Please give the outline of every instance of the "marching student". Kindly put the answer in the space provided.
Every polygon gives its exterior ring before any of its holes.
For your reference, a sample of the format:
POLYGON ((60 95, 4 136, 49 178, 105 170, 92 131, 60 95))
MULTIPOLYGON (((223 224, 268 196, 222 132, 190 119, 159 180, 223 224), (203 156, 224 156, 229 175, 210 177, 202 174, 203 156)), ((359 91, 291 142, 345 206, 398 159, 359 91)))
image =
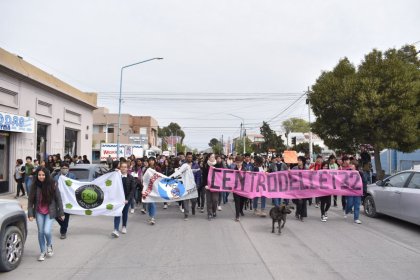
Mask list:
POLYGON ((36 219, 38 230, 38 240, 41 252, 38 261, 44 261, 47 255, 49 257, 53 256, 52 236, 51 229, 54 218, 59 217, 64 221, 64 214, 62 201, 59 189, 54 181, 51 177, 50 173, 46 168, 42 168, 35 174, 35 178, 31 186, 28 201, 28 220, 32 221, 36 219))
MULTIPOLYGON (((127 162, 120 162, 120 168, 122 183, 124 191, 125 199, 125 205, 122 211, 122 226, 121 233, 126 234, 127 232, 127 228, 128 212, 130 204, 129 203, 133 198, 136 186, 136 181, 134 177, 128 173, 128 166, 127 162)), ((112 232, 112 236, 118 238, 119 234, 118 232, 121 219, 121 216, 115 216, 114 219, 114 231, 112 232)))
MULTIPOLYGON (((66 239, 66 236, 68 228, 70 216, 70 214, 66 213, 64 213, 65 219, 57 218, 56 217, 56 221, 59 223, 60 227, 60 239, 66 239)), ((72 173, 69 172, 69 165, 67 162, 63 162, 61 166, 60 173, 57 174, 54 178, 55 182, 58 182, 60 176, 62 175, 68 178, 72 179, 76 179, 76 176, 72 173)))
MULTIPOLYGON (((261 202, 260 211, 258 211, 258 203, 259 197, 255 197, 252 201, 254 210, 254 214, 261 217, 266 217, 267 215, 265 211, 266 201, 266 197, 262 196, 261 197, 261 202)), ((259 156, 258 156, 254 158, 254 167, 253 171, 256 172, 265 172, 262 166, 263 164, 263 158, 259 156)))
MULTIPOLYGON (((243 210, 245 202, 248 199, 244 197, 239 195, 240 194, 233 193, 234 200, 235 204, 235 221, 239 222, 240 220, 239 215, 244 216, 243 210)), ((232 169, 242 171, 244 171, 243 164, 243 158, 240 156, 236 156, 235 160, 235 164, 233 164, 230 166, 234 168, 230 168, 232 169)))
POLYGON ((14 178, 17 184, 17 192, 15 197, 16 199, 19 197, 20 191, 22 192, 22 196, 25 196, 25 189, 23 185, 25 171, 25 167, 23 164, 23 160, 21 159, 17 159, 16 163, 15 170, 14 178))
MULTIPOLYGON (((295 215, 296 219, 298 219, 303 222, 303 218, 307 217, 307 205, 306 203, 307 199, 293 199, 293 201, 296 205, 296 211, 295 215)), ((305 170, 306 168, 305 161, 306 163, 306 158, 303 156, 299 156, 298 159, 298 165, 292 168, 294 170, 305 170)))
MULTIPOLYGON (((328 219, 328 213, 327 213, 331 205, 331 195, 326 195, 328 196, 323 196, 319 197, 321 204, 320 211, 321 209, 321 220, 322 222, 326 222, 328 219)), ((322 164, 322 169, 329 169, 329 165, 328 161, 327 161, 322 164)))
MULTIPOLYGON (((149 216, 148 223, 151 225, 155 225, 156 206, 157 205, 153 202, 149 203, 145 203, 147 204, 147 209, 149 216)), ((147 163, 145 170, 144 168, 143 174, 145 174, 149 168, 156 170, 157 172, 161 172, 161 171, 160 167, 156 165, 156 159, 153 157, 149 157, 147 163)), ((145 193, 145 189, 146 191, 148 187, 143 185, 142 197, 144 198, 145 193)))
POLYGON ((207 184, 208 179, 208 175, 210 168, 211 167, 216 165, 216 161, 215 154, 211 153, 210 152, 205 159, 203 169, 202 185, 205 189, 206 191, 207 211, 208 219, 209 221, 216 217, 218 215, 216 214, 218 203, 219 193, 217 192, 211 192, 209 187, 207 184))

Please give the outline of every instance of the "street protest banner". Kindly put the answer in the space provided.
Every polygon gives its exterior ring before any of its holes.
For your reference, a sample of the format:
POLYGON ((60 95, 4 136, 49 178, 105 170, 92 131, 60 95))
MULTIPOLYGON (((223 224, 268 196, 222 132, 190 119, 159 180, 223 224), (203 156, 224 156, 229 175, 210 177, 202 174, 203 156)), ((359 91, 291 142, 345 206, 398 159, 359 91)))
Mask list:
POLYGON ((147 170, 143 176, 143 184, 145 189, 143 189, 143 202, 147 203, 150 202, 165 202, 180 201, 188 199, 197 198, 198 196, 197 190, 192 170, 188 164, 183 164, 175 173, 168 177, 150 168, 147 170))
POLYGON ((233 192, 248 198, 260 197, 294 199, 317 197, 329 195, 358 196, 363 196, 363 187, 362 180, 358 171, 324 170, 315 171, 303 170, 292 170, 269 173, 261 172, 252 172, 215 168, 211 167, 208 177, 208 185, 211 191, 222 192, 233 192))
POLYGON ((108 216, 121 216, 124 205, 125 199, 122 183, 121 174, 117 172, 110 172, 99 177, 91 182, 83 182, 70 179, 64 176, 59 177, 58 184, 63 204, 64 212, 69 214, 95 216, 103 215, 108 216))

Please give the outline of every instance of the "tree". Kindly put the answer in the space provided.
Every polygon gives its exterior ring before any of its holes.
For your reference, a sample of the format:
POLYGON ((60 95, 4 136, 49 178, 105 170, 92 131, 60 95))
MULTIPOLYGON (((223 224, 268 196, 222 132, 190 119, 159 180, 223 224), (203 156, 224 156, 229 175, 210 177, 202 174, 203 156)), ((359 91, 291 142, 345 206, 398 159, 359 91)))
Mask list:
POLYGON ((223 152, 223 148, 222 144, 218 139, 214 138, 212 138, 209 143, 208 145, 212 148, 214 153, 217 154, 222 154, 223 152))
POLYGON ((270 127, 268 123, 264 122, 263 121, 263 125, 260 128, 260 132, 263 136, 264 137, 264 141, 261 145, 261 151, 268 152, 269 149, 275 149, 277 153, 278 152, 285 150, 285 146, 281 137, 276 134, 270 127))
POLYGON ((162 138, 162 150, 167 150, 168 148, 167 137, 174 136, 180 136, 181 138, 181 144, 182 144, 185 137, 185 133, 177 123, 173 123, 171 122, 168 126, 164 127, 158 127, 158 137, 162 138))
MULTIPOLYGON (((255 152, 254 148, 250 139, 249 138, 245 136, 245 153, 250 153, 255 152)), ((235 151, 239 154, 243 154, 243 139, 238 138, 235 142, 235 151)))
POLYGON ((309 122, 303 119, 297 118, 291 118, 286 120, 282 122, 283 130, 284 128, 286 134, 288 134, 291 132, 298 132, 305 133, 310 131, 310 126, 309 122))
MULTIPOLYGON (((309 143, 307 142, 303 142, 298 144, 293 147, 292 146, 292 150, 296 150, 294 151, 299 152, 306 154, 304 155, 309 155, 309 143)), ((313 145, 313 152, 316 154, 321 154, 322 152, 322 148, 318 145, 313 145)))
POLYGON ((316 120, 312 125, 312 130, 320 136, 328 147, 343 150, 348 152, 355 151, 360 144, 371 144, 374 149, 376 171, 380 180, 384 177, 380 160, 380 151, 386 148, 394 149, 405 152, 410 152, 420 147, 420 102, 420 62, 416 56, 416 49, 412 46, 406 46, 399 50, 390 49, 384 52, 374 50, 368 54, 357 68, 349 62, 347 58, 342 59, 332 71, 323 72, 312 88, 309 98, 316 120))

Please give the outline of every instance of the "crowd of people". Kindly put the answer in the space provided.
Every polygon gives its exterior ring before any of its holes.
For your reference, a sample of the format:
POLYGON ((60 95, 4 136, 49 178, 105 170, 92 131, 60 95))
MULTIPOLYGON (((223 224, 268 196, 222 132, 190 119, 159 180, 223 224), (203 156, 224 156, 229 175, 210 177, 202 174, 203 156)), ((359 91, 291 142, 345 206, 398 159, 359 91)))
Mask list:
MULTIPOLYGON (((140 210, 142 214, 148 214, 148 223, 153 226, 156 222, 158 203, 143 203, 142 198, 144 194, 142 178, 149 167, 167 176, 176 177, 185 164, 189 165, 193 173, 199 197, 192 199, 179 201, 177 206, 183 214, 184 220, 188 220, 190 214, 195 216, 198 211, 202 213, 206 212, 208 221, 215 219, 218 211, 222 211, 222 207, 229 201, 230 192, 211 192, 207 184, 210 167, 256 172, 275 172, 293 169, 304 170, 336 169, 341 170, 358 170, 362 178, 365 194, 367 184, 372 182, 370 170, 365 169, 365 160, 347 156, 337 157, 331 154, 325 161, 322 156, 318 156, 315 162, 311 163, 303 156, 299 156, 296 164, 286 164, 281 155, 263 156, 246 154, 242 155, 217 155, 213 153, 195 154, 189 152, 167 157, 163 155, 147 158, 136 158, 132 156, 128 158, 121 158, 117 161, 107 161, 110 171, 118 171, 121 175, 122 184, 125 196, 125 204, 120 217, 115 217, 112 236, 118 238, 120 233, 127 234, 128 213, 134 213, 136 208, 140 210)), ((69 223, 70 215, 64 212, 57 181, 60 175, 75 179, 74 175, 69 171, 69 167, 76 164, 89 162, 85 155, 83 158, 66 156, 62 161, 59 155, 54 155, 39 164, 30 157, 26 157, 26 164, 19 158, 16 163, 15 179, 18 185, 16 198, 22 191, 22 195, 28 195, 28 219, 31 221, 35 219, 38 227, 38 237, 41 254, 38 260, 43 261, 48 256, 53 256, 51 229, 54 219, 60 224, 60 238, 65 240, 69 223), (59 167, 60 171, 53 179, 51 172, 59 167)), ((321 222, 327 222, 330 207, 338 207, 337 196, 329 196, 291 200, 279 198, 270 199, 272 205, 288 204, 292 203, 296 205, 295 218, 303 222, 307 215, 307 207, 313 205, 320 209, 321 222)), ((251 199, 232 193, 235 210, 235 221, 239 222, 241 217, 245 216, 244 210, 250 209, 255 216, 266 217, 267 197, 258 197, 251 199)), ((345 219, 349 213, 353 213, 354 222, 360 224, 359 214, 362 197, 356 196, 341 197, 341 204, 345 219)), ((168 209, 169 203, 162 203, 163 212, 168 209)))

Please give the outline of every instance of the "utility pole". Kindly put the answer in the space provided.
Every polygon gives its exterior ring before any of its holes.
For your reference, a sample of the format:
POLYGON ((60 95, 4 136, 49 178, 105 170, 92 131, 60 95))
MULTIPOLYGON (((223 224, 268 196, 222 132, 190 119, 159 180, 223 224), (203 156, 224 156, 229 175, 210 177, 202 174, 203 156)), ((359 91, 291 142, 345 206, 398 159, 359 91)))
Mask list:
MULTIPOLYGON (((313 147, 312 140, 313 142, 312 136, 312 132, 310 127, 309 138, 309 155, 310 161, 312 164, 313 147)), ((311 125, 311 110, 309 96, 310 91, 309 90, 309 86, 307 92, 307 97, 306 102, 308 105, 308 111, 309 121, 309 125, 311 125)))
POLYGON ((223 156, 225 154, 224 147, 224 142, 223 135, 222 133, 221 140, 222 150, 223 156))
POLYGON ((246 131, 244 127, 243 132, 243 153, 245 156, 246 150, 245 144, 246 142, 245 135, 246 137, 246 131))

